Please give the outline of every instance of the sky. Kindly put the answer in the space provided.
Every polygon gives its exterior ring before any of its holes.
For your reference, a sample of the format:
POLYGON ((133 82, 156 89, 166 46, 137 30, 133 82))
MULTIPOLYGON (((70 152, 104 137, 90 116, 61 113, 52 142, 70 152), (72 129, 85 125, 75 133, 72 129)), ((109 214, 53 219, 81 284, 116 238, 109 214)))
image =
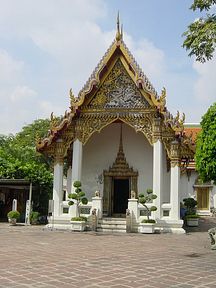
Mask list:
POLYGON ((197 123, 201 121, 201 117, 216 100, 216 57, 204 64, 197 63, 193 58, 188 57, 188 52, 182 48, 183 39, 182 34, 190 23, 201 15, 189 9, 193 1, 187 0, 57 0, 0 0, 0 124, 0 134, 18 133, 23 126, 31 123, 37 119, 50 117, 51 112, 58 116, 63 115, 65 111, 69 109, 69 91, 71 87, 76 97, 81 89, 115 37, 117 12, 120 11, 120 17, 124 32, 124 41, 148 78, 159 94, 164 86, 167 91, 167 106, 169 111, 175 115, 177 110, 186 114, 186 122, 197 123))

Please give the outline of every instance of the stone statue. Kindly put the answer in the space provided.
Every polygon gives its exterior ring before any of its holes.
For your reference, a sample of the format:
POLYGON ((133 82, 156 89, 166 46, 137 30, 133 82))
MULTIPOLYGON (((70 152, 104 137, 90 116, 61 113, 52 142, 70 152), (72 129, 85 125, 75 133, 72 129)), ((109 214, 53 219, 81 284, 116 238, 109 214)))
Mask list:
POLYGON ((216 250, 216 228, 212 228, 208 230, 208 233, 210 237, 211 243, 211 248, 212 250, 216 250))
POLYGON ((132 190, 131 191, 131 199, 135 199, 136 197, 136 192, 132 190))
POLYGON ((92 211, 92 231, 95 231, 96 233, 97 229, 97 210, 95 207, 92 211))
POLYGON ((126 216, 130 216, 130 210, 128 209, 126 209, 126 216))
POLYGON ((97 209, 95 207, 92 211, 92 215, 96 215, 97 209))
POLYGON ((95 191, 95 197, 100 197, 100 192, 99 191, 95 191))

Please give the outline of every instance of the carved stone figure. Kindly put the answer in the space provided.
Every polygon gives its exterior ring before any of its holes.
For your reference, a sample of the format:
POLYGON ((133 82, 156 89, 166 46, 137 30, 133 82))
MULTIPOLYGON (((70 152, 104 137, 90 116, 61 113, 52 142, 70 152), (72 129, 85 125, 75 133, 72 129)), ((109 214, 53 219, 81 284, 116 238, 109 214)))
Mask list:
POLYGON ((92 231, 95 231, 96 233, 97 229, 97 210, 95 207, 92 211, 92 231))
POLYGON ((131 193, 131 199, 135 199, 136 197, 136 192, 132 190, 131 193))
POLYGON ((216 228, 212 228, 208 230, 208 233, 210 237, 211 244, 211 248, 212 250, 216 250, 216 228))
POLYGON ((97 209, 95 207, 92 211, 92 215, 96 215, 97 209))
POLYGON ((129 209, 126 209, 126 216, 130 216, 130 214, 131 214, 129 209))
POLYGON ((95 197, 100 197, 100 192, 99 191, 95 191, 95 197))

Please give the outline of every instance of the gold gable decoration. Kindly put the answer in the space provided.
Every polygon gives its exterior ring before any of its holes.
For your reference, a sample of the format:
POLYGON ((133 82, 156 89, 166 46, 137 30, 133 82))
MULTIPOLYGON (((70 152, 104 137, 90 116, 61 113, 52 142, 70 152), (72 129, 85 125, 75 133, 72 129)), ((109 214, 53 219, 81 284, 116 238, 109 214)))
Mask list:
POLYGON ((59 123, 53 113, 51 116, 51 126, 48 136, 42 140, 37 138, 37 151, 45 153, 55 158, 61 154, 61 157, 66 157, 69 149, 75 139, 79 139, 84 145, 94 132, 99 132, 108 125, 116 121, 121 121, 130 126, 137 132, 143 133, 151 145, 159 139, 163 142, 169 158, 171 157, 171 142, 178 137, 181 147, 180 149, 182 157, 193 157, 194 151, 189 139, 183 135, 185 115, 180 116, 179 111, 174 118, 166 108, 166 89, 164 88, 159 96, 151 83, 139 66, 123 41, 123 33, 120 29, 119 17, 118 15, 117 26, 117 31, 115 39, 76 98, 71 89, 69 93, 70 99, 70 112, 66 112, 64 116, 59 123))
POLYGON ((122 63, 120 59, 118 59, 110 72, 101 86, 96 93, 95 97, 91 101, 88 105, 88 108, 103 108, 107 109, 114 108, 123 109, 121 108, 128 109, 140 108, 145 109, 150 108, 149 102, 146 100, 128 74, 122 63))

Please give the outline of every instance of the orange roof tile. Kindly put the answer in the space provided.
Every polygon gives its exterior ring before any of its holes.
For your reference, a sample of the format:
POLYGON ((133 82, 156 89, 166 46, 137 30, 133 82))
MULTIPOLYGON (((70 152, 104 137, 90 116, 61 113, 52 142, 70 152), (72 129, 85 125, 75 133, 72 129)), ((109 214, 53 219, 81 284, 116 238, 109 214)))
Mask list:
POLYGON ((196 125, 187 125, 189 126, 185 125, 184 130, 185 135, 187 136, 191 136, 193 143, 195 143, 197 138, 197 136, 200 132, 202 128, 200 127, 202 126, 196 125))

